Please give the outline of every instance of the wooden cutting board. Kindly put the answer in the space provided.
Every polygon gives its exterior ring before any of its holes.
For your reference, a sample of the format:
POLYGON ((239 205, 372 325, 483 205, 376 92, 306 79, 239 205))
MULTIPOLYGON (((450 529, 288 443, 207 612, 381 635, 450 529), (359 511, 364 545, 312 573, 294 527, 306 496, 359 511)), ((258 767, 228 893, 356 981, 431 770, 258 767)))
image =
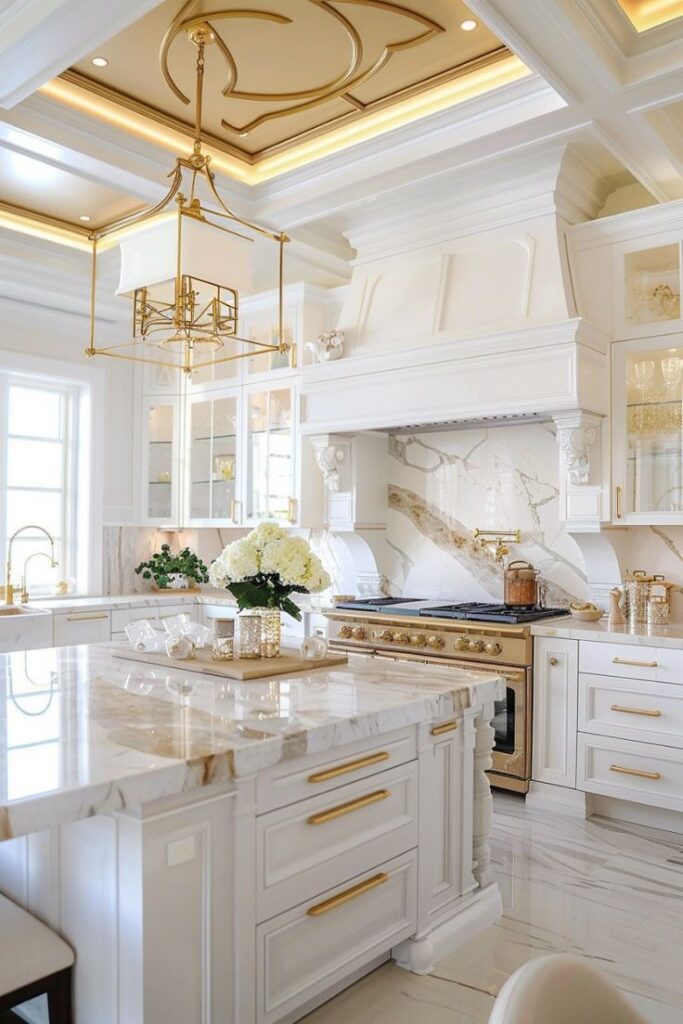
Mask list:
POLYGON ((159 652, 137 652, 124 645, 112 649, 113 656, 125 660, 143 662, 165 668, 176 668, 186 672, 193 672, 240 680, 254 680, 275 675, 305 671, 347 663, 346 654, 329 654, 325 658, 316 660, 303 659, 297 650, 284 650, 280 656, 275 658, 242 659, 236 658, 230 661, 219 662, 211 660, 211 650, 204 648, 197 649, 194 659, 185 660, 173 659, 159 652))

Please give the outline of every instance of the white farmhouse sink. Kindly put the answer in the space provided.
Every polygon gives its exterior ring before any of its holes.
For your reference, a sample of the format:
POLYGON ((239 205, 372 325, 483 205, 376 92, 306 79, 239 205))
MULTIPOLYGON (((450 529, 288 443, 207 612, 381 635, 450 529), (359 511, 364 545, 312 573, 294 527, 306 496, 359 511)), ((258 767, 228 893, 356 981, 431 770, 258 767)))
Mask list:
POLYGON ((50 611, 24 605, 0 605, 0 652, 4 653, 13 651, 34 649, 52 646, 52 615, 50 611))

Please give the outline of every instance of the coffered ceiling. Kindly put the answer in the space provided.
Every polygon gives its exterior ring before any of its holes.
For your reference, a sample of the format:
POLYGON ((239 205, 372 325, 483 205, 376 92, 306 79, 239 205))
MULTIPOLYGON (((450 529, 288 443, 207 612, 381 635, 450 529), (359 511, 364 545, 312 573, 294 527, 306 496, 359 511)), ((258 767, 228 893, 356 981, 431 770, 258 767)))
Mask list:
MULTIPOLYGON (((400 123, 408 123, 437 102, 446 106, 462 97, 463 82, 485 72, 491 87, 498 83, 498 65, 520 77, 526 70, 485 24, 476 21, 462 0, 409 0, 400 4, 379 0, 256 0, 248 5, 235 0, 165 0, 157 8, 87 55, 61 77, 68 84, 186 135, 193 130, 196 48, 186 33, 203 20, 211 27, 214 41, 206 47, 202 120, 205 141, 248 164, 258 164, 271 155, 336 132, 335 149, 345 146, 357 136, 347 128, 362 121, 364 139, 383 131, 400 109, 400 123)), ((98 110, 104 119, 112 107, 103 104, 98 110)))
POLYGON ((683 0, 618 0, 621 7, 631 22, 638 31, 642 32, 674 20, 683 16, 683 0))

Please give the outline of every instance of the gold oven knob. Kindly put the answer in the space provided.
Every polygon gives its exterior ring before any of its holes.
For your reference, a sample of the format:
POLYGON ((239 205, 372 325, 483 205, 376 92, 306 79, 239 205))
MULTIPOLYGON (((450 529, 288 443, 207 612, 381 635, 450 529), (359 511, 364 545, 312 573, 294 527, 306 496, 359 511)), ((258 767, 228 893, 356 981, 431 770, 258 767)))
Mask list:
POLYGON ((360 641, 364 640, 366 637, 366 631, 362 626, 352 628, 352 635, 353 639, 360 641))
POLYGON ((351 627, 347 625, 343 625, 340 629, 340 633, 339 634, 341 638, 345 639, 349 639, 352 635, 352 631, 351 627))
POLYGON ((410 635, 410 642, 411 646, 418 647, 424 647, 426 643, 426 638, 422 635, 418 634, 410 635))
POLYGON ((427 638, 426 643, 431 649, 438 650, 442 649, 444 646, 444 640, 442 636, 436 635, 431 635, 427 638))
POLYGON ((398 644, 404 645, 408 645, 410 641, 408 634, 402 632, 398 632, 393 634, 393 641, 398 644))
POLYGON ((461 652, 467 650, 469 646, 468 641, 466 637, 458 637, 454 643, 454 649, 461 652))
POLYGON ((481 640, 476 640, 474 639, 469 641, 468 646, 468 651, 475 653, 481 653, 484 649, 484 642, 481 640))
POLYGON ((375 638, 383 642, 390 642, 393 638, 393 633, 389 630, 383 630, 383 631, 375 633, 375 638))
POLYGON ((484 650, 486 654, 496 656, 500 654, 502 649, 500 643, 494 641, 490 641, 485 644, 484 650))

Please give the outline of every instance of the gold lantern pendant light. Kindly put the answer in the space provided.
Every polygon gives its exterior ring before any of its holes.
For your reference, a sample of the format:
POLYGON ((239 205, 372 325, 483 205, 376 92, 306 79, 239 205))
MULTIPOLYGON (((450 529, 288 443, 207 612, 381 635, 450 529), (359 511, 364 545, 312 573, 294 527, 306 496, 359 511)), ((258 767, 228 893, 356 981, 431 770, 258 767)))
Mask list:
POLYGON ((92 231, 92 261, 90 342, 85 351, 88 357, 101 355, 176 368, 186 373, 266 351, 292 354, 291 346, 284 341, 283 320, 284 249, 289 237, 238 217, 224 203, 216 188, 209 157, 200 148, 205 47, 216 38, 208 23, 201 23, 190 26, 186 34, 197 49, 194 147, 191 157, 176 157, 170 189, 157 205, 92 231), (274 243, 278 294, 278 336, 271 343, 240 337, 240 296, 250 290, 253 252, 261 238, 274 243), (107 345, 97 345, 96 334, 98 252, 117 241, 121 252, 120 281, 116 293, 133 300, 133 340, 107 345), (204 206, 195 193, 198 182, 204 182, 219 208, 204 206), (189 195, 181 191, 185 180, 189 180, 189 195), (224 283, 213 280, 220 276, 224 283))

